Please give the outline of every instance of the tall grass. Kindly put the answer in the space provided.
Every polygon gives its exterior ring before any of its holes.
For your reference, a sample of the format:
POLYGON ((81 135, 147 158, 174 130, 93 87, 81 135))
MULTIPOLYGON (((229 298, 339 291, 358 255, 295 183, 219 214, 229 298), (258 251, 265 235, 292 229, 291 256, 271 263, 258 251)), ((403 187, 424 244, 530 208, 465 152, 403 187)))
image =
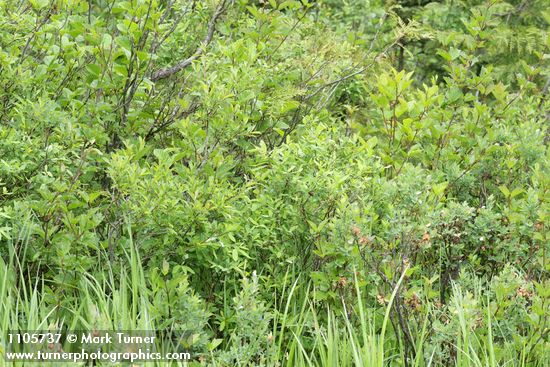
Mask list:
MULTIPOLYGON (((106 275, 101 271, 92 273, 84 272, 80 276, 79 286, 69 304, 50 306, 45 302, 45 294, 41 291, 44 287, 44 280, 39 278, 32 282, 27 278, 22 270, 24 266, 21 262, 13 243, 9 243, 8 262, 0 257, 0 366, 26 366, 30 362, 5 362, 4 355, 6 350, 7 333, 12 330, 56 331, 64 327, 70 330, 156 330, 155 320, 150 317, 150 311, 152 304, 150 295, 139 255, 132 244, 126 254, 127 267, 122 267, 116 277, 112 267, 104 266, 107 270, 106 275), (66 312, 58 312, 60 307, 64 307, 66 312), (59 315, 71 315, 60 320, 59 315)), ((160 362, 147 362, 149 366, 187 365, 186 362, 160 362)), ((69 366, 80 365, 74 363, 56 363, 57 366, 69 366)), ((23 241, 21 248, 26 248, 26 238, 19 238, 23 241)), ((105 264, 109 263, 105 254, 105 264)), ((41 365, 37 362, 32 365, 41 365)))
MULTIPOLYGON (((310 306, 302 309, 297 325, 293 331, 294 340, 289 344, 293 351, 297 345, 301 354, 287 353, 287 365, 314 367, 327 367, 331 366, 352 367, 383 367, 391 360, 395 359, 398 353, 390 354, 389 350, 400 348, 395 338, 386 337, 391 308, 406 273, 403 273, 392 293, 391 297, 385 310, 381 328, 379 333, 373 310, 368 310, 365 306, 363 297, 357 281, 355 281, 356 299, 355 305, 348 305, 343 301, 341 313, 337 314, 331 308, 318 310, 311 298, 315 296, 307 291, 302 303, 310 306), (312 339, 310 348, 304 347, 305 340, 312 339), (359 322, 353 321, 349 315, 355 313, 359 322), (310 324, 314 325, 311 330, 307 330, 304 326, 310 324), (353 311, 349 308, 353 306, 353 311)), ((287 315, 286 309, 283 316, 287 315)))
MULTIPOLYGON (((432 309, 429 304, 427 312, 420 328, 414 336, 415 357, 406 363, 402 345, 389 320, 392 306, 403 278, 402 276, 394 290, 390 299, 383 312, 382 325, 376 316, 381 310, 367 307, 360 289, 355 281, 356 298, 353 305, 342 304, 343 311, 339 312, 319 306, 314 302, 315 290, 307 287, 304 293, 299 291, 297 281, 292 285, 280 314, 275 320, 273 332, 278 334, 278 342, 276 358, 272 365, 304 367, 367 367, 400 366, 429 367, 436 366, 434 359, 435 349, 428 354, 430 339, 429 320, 433 319, 432 309)), ((489 301, 483 294, 480 282, 473 297, 481 301, 485 298, 484 307, 487 333, 476 333, 474 325, 477 316, 468 311, 468 306, 471 301, 458 284, 452 286, 452 307, 454 316, 459 325, 456 330, 455 359, 437 366, 477 367, 502 367, 507 366, 524 367, 531 366, 543 367, 550 366, 550 352, 541 356, 536 356, 528 362, 527 346, 518 350, 512 343, 500 335, 497 339, 498 330, 494 330, 489 301)))
MULTIPOLYGON (((344 302, 337 308, 326 307, 315 301, 315 289, 301 278, 287 273, 284 284, 291 284, 288 288, 284 288, 275 303, 274 317, 271 322, 271 331, 274 342, 274 352, 269 365, 284 367, 376 367, 405 365, 417 367, 433 367, 433 353, 427 356, 430 330, 428 322, 432 315, 428 304, 424 321, 414 337, 416 356, 413 360, 404 361, 403 346, 390 321, 393 304, 399 292, 405 273, 399 279, 385 308, 381 309, 368 306, 355 278, 355 300, 344 302)), ((42 330, 64 326, 72 330, 155 330, 158 322, 151 315, 153 301, 139 255, 130 241, 131 246, 126 253, 126 265, 115 274, 111 267, 103 265, 101 271, 82 274, 72 302, 68 304, 51 306, 46 301, 44 293, 44 280, 39 278, 30 280, 23 270, 25 266, 14 247, 10 245, 7 259, 0 259, 0 366, 7 365, 3 358, 7 330, 42 330), (59 307, 64 307, 66 312, 59 312, 59 307)), ((457 353, 452 365, 459 367, 495 367, 502 366, 529 367, 544 367, 550 365, 550 359, 547 355, 531 361, 528 355, 528 345, 519 351, 501 337, 497 337, 500 330, 493 328, 488 299, 485 308, 487 327, 487 333, 479 335, 472 326, 473 317, 468 308, 469 297, 458 285, 453 284, 451 302, 457 324, 455 349, 457 353)), ((474 296, 477 300, 484 300, 480 284, 474 296)), ((216 350, 210 353, 210 361, 216 366, 216 350)), ((18 240, 23 242, 23 249, 27 240, 25 236, 18 240)), ((167 362, 146 364, 165 366, 167 362)), ((13 363, 18 367, 24 363, 13 363)))
MULTIPOLYGON (((467 306, 471 301, 463 291, 457 284, 453 284, 452 304, 453 304, 455 316, 459 323, 458 335, 456 345, 457 354, 455 366, 460 367, 488 367, 511 366, 519 367, 536 366, 545 367, 550 365, 550 349, 547 349, 545 354, 538 356, 529 356, 528 345, 526 342, 521 348, 513 347, 513 342, 503 337, 496 338, 493 323, 491 310, 489 306, 490 300, 486 297, 485 308, 485 321, 487 329, 487 334, 482 337, 478 336, 471 324, 473 320, 469 315, 469 311, 467 306), (497 358, 497 349, 499 352, 497 358)), ((484 299, 481 282, 478 282, 475 287, 475 291, 474 298, 480 300, 484 299)), ((547 340, 542 339, 540 342, 545 344, 550 348, 547 340)))

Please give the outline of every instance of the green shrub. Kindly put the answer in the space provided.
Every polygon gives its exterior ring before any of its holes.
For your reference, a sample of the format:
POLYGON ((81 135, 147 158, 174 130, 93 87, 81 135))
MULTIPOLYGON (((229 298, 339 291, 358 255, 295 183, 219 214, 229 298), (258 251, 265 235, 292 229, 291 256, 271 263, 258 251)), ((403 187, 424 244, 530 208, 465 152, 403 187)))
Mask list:
POLYGON ((0 4, 0 320, 3 333, 11 328, 151 328, 184 331, 189 335, 181 345, 196 354, 196 364, 239 365, 373 365, 544 366, 549 363, 548 348, 550 217, 548 14, 544 1, 307 1, 196 1, 8 0, 0 4))

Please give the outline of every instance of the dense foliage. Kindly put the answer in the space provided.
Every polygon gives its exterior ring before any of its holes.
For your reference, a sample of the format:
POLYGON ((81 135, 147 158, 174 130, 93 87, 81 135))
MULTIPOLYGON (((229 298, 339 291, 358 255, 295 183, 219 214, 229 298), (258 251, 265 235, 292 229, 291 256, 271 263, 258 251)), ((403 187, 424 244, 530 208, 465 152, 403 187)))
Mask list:
POLYGON ((548 366, 550 362, 550 148, 548 3, 543 0, 347 1, 145 0, 3 0, 0 9, 0 331, 54 328, 93 329, 179 329, 192 333, 188 344, 197 365, 234 366, 452 366, 548 366))

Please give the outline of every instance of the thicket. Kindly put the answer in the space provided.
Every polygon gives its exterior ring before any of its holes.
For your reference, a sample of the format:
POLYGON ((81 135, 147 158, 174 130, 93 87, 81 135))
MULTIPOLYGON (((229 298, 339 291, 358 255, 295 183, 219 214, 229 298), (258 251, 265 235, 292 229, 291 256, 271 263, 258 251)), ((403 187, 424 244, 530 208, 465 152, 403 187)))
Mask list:
POLYGON ((109 0, 3 0, 0 4, 0 317, 1 356, 7 330, 82 329, 171 329, 191 332, 185 346, 196 358, 192 365, 240 366, 549 366, 550 136, 548 5, 544 0, 383 1, 109 0))

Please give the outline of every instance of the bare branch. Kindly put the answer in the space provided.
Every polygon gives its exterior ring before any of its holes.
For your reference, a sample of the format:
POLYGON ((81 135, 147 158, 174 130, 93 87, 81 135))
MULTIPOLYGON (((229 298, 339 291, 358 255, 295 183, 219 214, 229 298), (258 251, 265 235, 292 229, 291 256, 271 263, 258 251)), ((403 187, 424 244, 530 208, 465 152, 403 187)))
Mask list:
POLYGON ((217 22, 222 14, 224 13, 227 8, 227 0, 222 0, 218 6, 209 22, 206 36, 193 54, 189 57, 168 68, 161 69, 153 73, 151 77, 152 82, 167 78, 180 71, 190 65, 203 54, 207 46, 211 43, 217 22))

